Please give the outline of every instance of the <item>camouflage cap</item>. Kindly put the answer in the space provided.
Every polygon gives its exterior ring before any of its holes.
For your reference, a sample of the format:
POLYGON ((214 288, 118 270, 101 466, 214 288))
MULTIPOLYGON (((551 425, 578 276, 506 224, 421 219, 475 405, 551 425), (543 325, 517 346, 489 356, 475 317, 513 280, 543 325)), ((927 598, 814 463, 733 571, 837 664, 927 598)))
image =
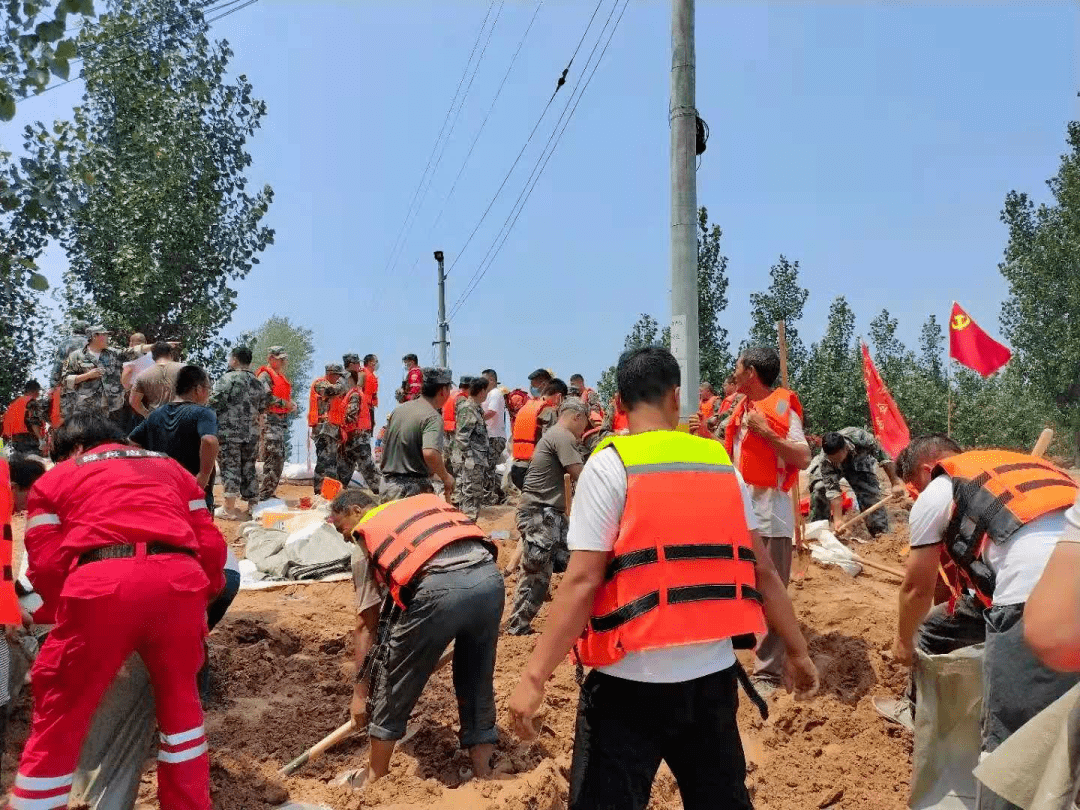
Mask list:
POLYGON ((354 353, 348 353, 343 355, 342 361, 343 365, 347 366, 350 364, 358 364, 361 362, 358 354, 354 353))
POLYGON ((442 368, 427 367, 423 369, 423 378, 424 385, 452 385, 453 381, 450 371, 442 368))
POLYGON ((288 359, 288 355, 285 346, 275 345, 268 348, 268 357, 284 359, 288 359))
POLYGON ((74 319, 71 324, 72 332, 76 334, 85 334, 87 331, 90 325, 87 320, 79 319, 74 319))
POLYGON ((111 334, 111 331, 101 324, 93 324, 86 329, 86 337, 91 338, 96 335, 101 334, 111 334))
POLYGON ((462 375, 459 380, 459 387, 465 387, 471 385, 474 378, 471 376, 466 375, 462 375))
POLYGON ((325 365, 325 373, 330 374, 344 375, 344 369, 342 365, 338 363, 330 363, 325 365))

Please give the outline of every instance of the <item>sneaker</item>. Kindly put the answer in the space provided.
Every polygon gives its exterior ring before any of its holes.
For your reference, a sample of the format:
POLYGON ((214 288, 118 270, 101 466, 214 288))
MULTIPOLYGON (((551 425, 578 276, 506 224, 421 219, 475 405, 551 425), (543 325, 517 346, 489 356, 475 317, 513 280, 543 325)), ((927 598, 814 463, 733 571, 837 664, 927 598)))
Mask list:
POLYGON ((871 702, 875 710, 888 721, 902 726, 910 732, 914 733, 913 709, 911 701, 905 698, 892 698, 874 697, 871 702))
POLYGON ((777 682, 767 677, 755 676, 750 679, 751 684, 761 697, 767 700, 781 685, 777 682))

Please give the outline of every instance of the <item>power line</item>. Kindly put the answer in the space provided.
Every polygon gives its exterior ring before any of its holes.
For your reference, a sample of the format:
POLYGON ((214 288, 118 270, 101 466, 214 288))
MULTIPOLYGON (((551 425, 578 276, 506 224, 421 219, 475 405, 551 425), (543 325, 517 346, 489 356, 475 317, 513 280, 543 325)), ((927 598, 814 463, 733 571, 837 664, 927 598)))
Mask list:
POLYGON ((413 215, 416 202, 426 181, 437 151, 445 133, 448 139, 451 133, 447 133, 447 126, 453 113, 470 68, 495 4, 495 0, 491 0, 480 29, 473 44, 472 50, 450 104, 432 150, 418 184, 410 200, 405 217, 394 241, 387 261, 382 274, 385 279, 388 275, 395 260, 399 247, 403 245, 403 239, 406 235, 410 219, 413 215))
MULTIPOLYGON (((501 95, 503 89, 516 63, 517 59, 541 9, 544 0, 539 0, 528 25, 518 43, 515 51, 500 84, 480 126, 459 169, 436 217, 428 231, 427 240, 429 241, 435 229, 441 220, 448 204, 452 197, 491 115, 501 95)), ((410 273, 415 270, 420 260, 419 256, 411 268, 410 273)))
POLYGON ((474 228, 456 255, 453 262, 447 270, 447 276, 454 269, 488 215, 516 167, 521 159, 559 91, 565 82, 570 67, 591 27, 597 12, 604 0, 599 0, 597 5, 573 54, 557 83, 555 90, 542 111, 527 139, 474 228))
MULTIPOLYGON (((618 27, 629 4, 630 0, 625 0, 622 10, 617 18, 603 49, 592 70, 577 96, 566 120, 558 134, 553 146, 547 153, 545 158, 542 153, 543 164, 539 165, 538 159, 539 171, 535 174, 535 178, 531 177, 532 183, 523 199, 519 196, 520 203, 515 214, 512 209, 511 213, 513 220, 509 222, 510 218, 508 215, 509 226, 502 235, 502 239, 499 243, 499 236, 496 237, 497 247, 491 255, 490 248, 488 253, 492 256, 484 267, 484 260, 481 261, 481 265, 470 282, 466 289, 452 308, 446 320, 452 319, 463 306, 471 294, 475 290, 486 274, 506 243, 511 232, 522 212, 538 182, 550 159, 562 138, 582 98, 604 57, 618 27)), ((603 28, 600 36, 603 36, 603 28)), ((588 69, 588 61, 585 68, 588 69)), ((555 127, 558 129, 558 122, 555 127)), ((496 244, 494 241, 492 247, 496 244)), ((487 254, 484 258, 487 259, 487 254)), ((612 12, 614 13, 614 6, 612 12)), ((607 25, 605 24, 605 30, 607 25)))

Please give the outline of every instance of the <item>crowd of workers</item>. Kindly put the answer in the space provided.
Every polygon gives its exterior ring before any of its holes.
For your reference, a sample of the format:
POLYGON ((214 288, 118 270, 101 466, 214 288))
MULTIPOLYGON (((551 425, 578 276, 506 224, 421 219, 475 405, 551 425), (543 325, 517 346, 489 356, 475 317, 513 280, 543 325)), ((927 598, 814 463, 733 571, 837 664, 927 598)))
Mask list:
MULTIPOLYGON (((526 741, 535 737, 548 677, 569 654, 583 672, 570 784, 570 808, 645 808, 661 760, 672 769, 686 808, 752 808, 736 714, 739 685, 764 713, 769 694, 782 685, 809 699, 820 681, 787 593, 797 515, 790 493, 802 470, 808 471, 811 515, 837 523, 843 513, 843 478, 863 511, 880 501, 879 465, 896 495, 917 492, 893 653, 896 666, 910 667, 918 649, 930 655, 984 642, 983 750, 989 752, 1080 680, 1080 621, 1053 622, 1053 610, 1080 613, 1061 596, 1080 592, 1068 555, 1080 540, 1078 485, 1068 474, 1035 456, 992 450, 965 451, 945 436, 916 437, 894 462, 862 428, 826 433, 813 455, 797 394, 779 385, 780 359, 769 346, 743 350, 721 396, 703 383, 698 413, 680 430, 680 368, 668 350, 653 347, 626 352, 616 366, 617 395, 607 404, 576 374, 566 383, 544 368, 529 375, 529 391, 501 389, 495 370, 458 378, 405 356, 405 377, 373 455, 379 358, 348 353, 310 386, 308 421, 316 445, 315 490, 337 481, 329 520, 358 550, 353 566, 357 614, 352 718, 371 740, 366 780, 383 777, 420 694, 451 644, 462 746, 469 750, 476 776, 489 775, 498 739, 493 678, 500 633, 527 636, 558 571, 563 575, 542 631, 508 705, 512 726, 526 741), (497 548, 476 523, 481 507, 504 502, 517 494, 516 592, 507 610, 497 548), (743 671, 735 650, 755 649, 752 676, 743 671), (506 476, 497 474, 509 441, 506 476), (1038 612, 1025 625, 1025 606, 1038 612)), ((158 774, 162 808, 210 808, 207 745, 195 675, 202 663, 207 604, 224 591, 227 545, 213 521, 215 468, 220 470, 225 501, 216 515, 237 519, 278 488, 288 419, 296 409, 281 346, 253 373, 248 349, 233 350, 229 370, 214 385, 202 368, 179 363, 169 342, 150 345, 138 334, 123 351, 109 349, 104 328, 91 325, 54 370, 49 408, 42 407, 37 382, 9 407, 2 424, 12 450, 16 507, 26 503, 28 576, 55 624, 34 668, 34 723, 8 804, 15 810, 66 806, 82 737, 110 679, 132 651, 145 660, 155 689, 160 734, 158 774), (56 465, 29 471, 17 460, 47 445, 56 465), (149 351, 151 363, 136 375, 127 369, 149 351)), ((978 810, 1006 810, 1017 806, 983 790, 978 810)), ((888 530, 888 516, 880 509, 866 519, 872 535, 888 530)))

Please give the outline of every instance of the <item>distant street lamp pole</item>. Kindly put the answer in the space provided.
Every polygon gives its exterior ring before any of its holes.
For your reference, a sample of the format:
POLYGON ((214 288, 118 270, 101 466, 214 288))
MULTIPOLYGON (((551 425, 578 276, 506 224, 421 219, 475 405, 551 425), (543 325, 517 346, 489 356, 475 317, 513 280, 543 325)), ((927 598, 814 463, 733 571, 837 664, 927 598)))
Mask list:
POLYGON ((695 97, 695 0, 672 0, 672 56, 670 109, 671 151, 671 350, 679 363, 681 374, 680 414, 684 419, 696 412, 700 372, 699 361, 696 168, 697 146, 697 115, 695 97))
POLYGON ((434 251, 434 257, 437 262, 438 280, 438 338, 436 342, 439 347, 439 367, 448 368, 448 347, 445 293, 445 285, 446 277, 444 269, 444 255, 442 250, 434 251))

